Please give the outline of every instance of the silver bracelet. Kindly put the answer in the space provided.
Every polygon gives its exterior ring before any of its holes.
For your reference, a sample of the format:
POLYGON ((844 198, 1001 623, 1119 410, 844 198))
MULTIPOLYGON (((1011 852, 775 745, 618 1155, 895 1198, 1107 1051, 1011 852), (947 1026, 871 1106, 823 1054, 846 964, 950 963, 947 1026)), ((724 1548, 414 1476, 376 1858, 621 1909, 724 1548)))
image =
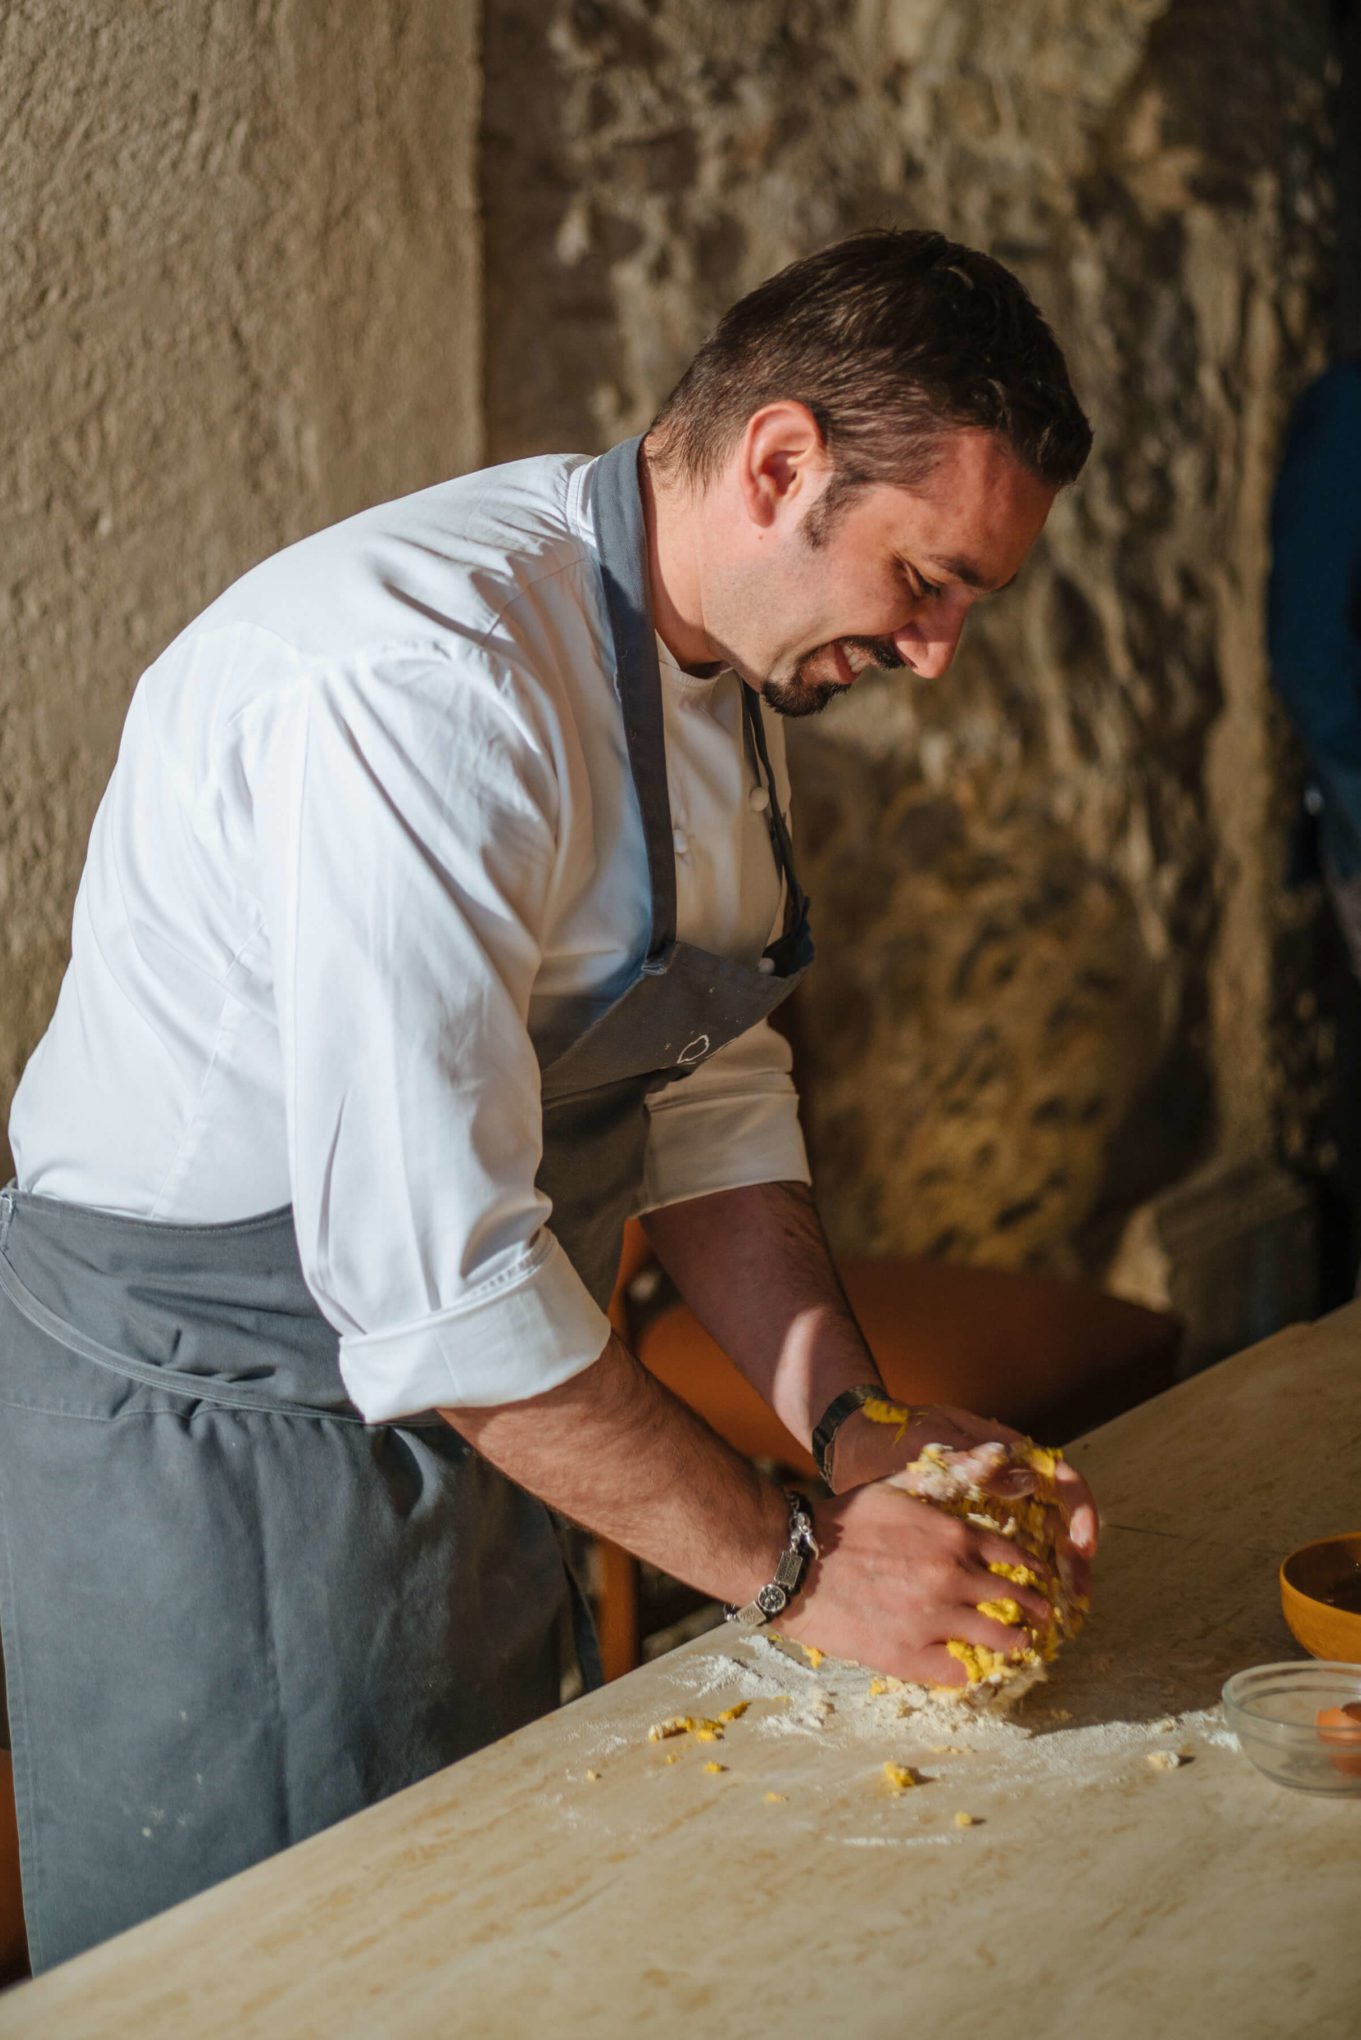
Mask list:
POLYGON ((749 1631, 765 1626, 783 1611, 802 1584, 809 1562, 819 1556, 812 1516, 803 1497, 791 1488, 783 1491, 789 1510, 788 1543, 779 1560, 772 1580, 760 1588, 754 1598, 745 1605, 724 1604, 724 1618, 749 1631))

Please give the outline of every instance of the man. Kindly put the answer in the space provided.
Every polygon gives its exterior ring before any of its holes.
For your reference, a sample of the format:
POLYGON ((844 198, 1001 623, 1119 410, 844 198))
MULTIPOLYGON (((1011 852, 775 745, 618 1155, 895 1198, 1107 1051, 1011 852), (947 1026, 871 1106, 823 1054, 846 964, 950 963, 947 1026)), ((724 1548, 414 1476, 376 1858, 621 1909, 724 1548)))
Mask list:
MULTIPOLYGON (((785 1051, 765 1021, 811 959, 776 720, 821 709, 869 665, 943 674, 972 603, 1010 583, 1090 441, 1056 344, 1015 278, 939 235, 876 233, 799 262, 731 310, 646 435, 601 459, 537 459, 441 486, 319 534, 251 571, 143 676, 92 838, 61 1000, 13 1109, 18 1189, 5 1195, 3 1509, 12 1562, 3 1625, 33 1963, 46 1965, 450 1761, 554 1704, 556 1636, 570 1593, 548 1509, 565 1513, 761 1621, 896 1674, 955 1681, 948 1637, 1014 1648, 1026 1635, 980 1614, 1006 1543, 874 1484, 932 1439, 962 1445, 1008 1433, 963 1411, 928 1411, 900 1438, 861 1413, 877 1372, 838 1287, 813 1207, 785 1051), (797 1436, 815 1441, 835 1494, 807 1518, 638 1367, 604 1319, 625 1217, 637 1212, 684 1296, 797 1436)), ((1096 1540, 1092 1498, 1067 1471, 1069 1562, 1080 1577, 1096 1540)))

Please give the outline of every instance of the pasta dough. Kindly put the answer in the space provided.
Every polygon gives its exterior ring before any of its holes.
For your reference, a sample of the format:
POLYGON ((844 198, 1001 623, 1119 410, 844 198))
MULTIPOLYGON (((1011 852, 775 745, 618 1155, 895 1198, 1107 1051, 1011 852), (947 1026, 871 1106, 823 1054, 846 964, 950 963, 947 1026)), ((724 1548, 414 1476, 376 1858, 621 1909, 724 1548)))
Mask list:
MULTIPOLYGON (((1012 1597, 1003 1594, 979 1604, 981 1612, 1002 1624, 1027 1628, 1032 1642, 1013 1653, 960 1639, 947 1640, 946 1650, 965 1668, 967 1687, 936 1687, 943 1694, 974 1691, 974 1699, 1003 1695, 1011 1701, 1045 1676, 1062 1643, 1078 1633, 1089 1602, 1075 1588, 1067 1556, 1057 1539, 1062 1520, 1055 1473, 1063 1455, 1025 1439, 1011 1443, 995 1440, 962 1449, 932 1443, 887 1483, 948 1513, 1008 1538, 1018 1548, 1015 1563, 995 1562, 988 1569, 1005 1581, 1037 1590, 1049 1604, 1049 1618, 1037 1629, 1012 1597)), ((870 1420, 905 1428, 915 1414, 899 1404, 875 1399, 862 1406, 870 1420)))

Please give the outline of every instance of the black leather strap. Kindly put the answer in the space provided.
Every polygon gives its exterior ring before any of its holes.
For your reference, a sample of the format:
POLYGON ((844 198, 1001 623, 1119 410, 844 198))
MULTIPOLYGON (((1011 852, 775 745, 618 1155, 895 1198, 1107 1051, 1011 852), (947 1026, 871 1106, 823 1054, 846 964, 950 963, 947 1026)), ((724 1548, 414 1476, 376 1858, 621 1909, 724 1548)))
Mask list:
POLYGON ((868 1401, 877 1399, 890 1400, 887 1390, 880 1381, 856 1386, 841 1392, 829 1405, 813 1433, 811 1449, 820 1474, 827 1487, 832 1488, 831 1454, 836 1435, 842 1424, 868 1401))
POLYGON ((788 828, 781 809, 765 731, 762 705, 756 692, 743 681, 741 685, 743 715, 755 749, 759 774, 765 785, 769 799, 767 818, 775 859, 786 885, 788 902, 787 927, 797 927, 806 916, 807 903, 796 874, 788 828))

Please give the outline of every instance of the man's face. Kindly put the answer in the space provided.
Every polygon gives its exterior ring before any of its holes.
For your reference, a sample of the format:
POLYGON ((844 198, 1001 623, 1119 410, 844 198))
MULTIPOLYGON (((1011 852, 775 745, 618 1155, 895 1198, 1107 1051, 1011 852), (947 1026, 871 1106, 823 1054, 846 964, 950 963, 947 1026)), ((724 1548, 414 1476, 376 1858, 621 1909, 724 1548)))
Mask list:
POLYGON ((981 597, 1012 581, 1046 519, 1056 492, 1025 469, 997 436, 977 429, 951 433, 929 478, 913 489, 873 483, 819 514, 830 476, 826 465, 805 467, 760 531, 760 544, 723 580, 724 646, 735 669, 779 712, 794 717, 818 712, 869 666, 908 669, 926 678, 939 677, 951 662, 970 607, 981 597))

